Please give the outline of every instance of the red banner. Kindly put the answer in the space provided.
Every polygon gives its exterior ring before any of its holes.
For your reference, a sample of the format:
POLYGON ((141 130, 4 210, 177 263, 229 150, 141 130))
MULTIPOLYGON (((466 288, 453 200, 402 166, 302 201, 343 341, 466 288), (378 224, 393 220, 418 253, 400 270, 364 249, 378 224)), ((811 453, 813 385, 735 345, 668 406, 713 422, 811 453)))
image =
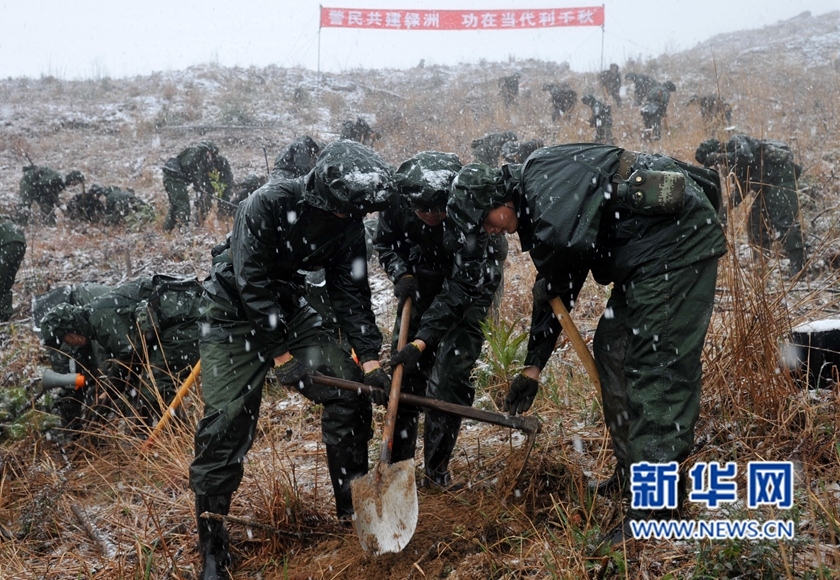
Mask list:
POLYGON ((334 8, 322 7, 320 27, 328 27, 404 30, 484 30, 529 29, 572 26, 600 26, 604 24, 604 6, 594 7, 545 9, 485 10, 407 10, 334 8))

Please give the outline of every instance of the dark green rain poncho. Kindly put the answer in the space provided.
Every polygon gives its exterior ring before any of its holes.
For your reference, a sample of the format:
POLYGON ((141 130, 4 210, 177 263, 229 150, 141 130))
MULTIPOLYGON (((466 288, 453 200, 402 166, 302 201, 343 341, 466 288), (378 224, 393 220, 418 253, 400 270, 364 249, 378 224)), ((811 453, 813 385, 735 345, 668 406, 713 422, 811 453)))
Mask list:
MULTIPOLYGON (((371 294, 367 276, 364 217, 368 212, 385 209, 394 199, 393 171, 373 150, 353 141, 337 141, 324 148, 312 172, 298 179, 273 178, 239 205, 226 249, 216 254, 209 278, 204 283, 207 294, 201 344, 202 371, 205 414, 196 431, 196 457, 190 469, 190 486, 200 497, 230 494, 239 486, 243 473, 242 460, 253 442, 264 380, 276 357, 288 352, 308 368, 359 381, 363 375, 304 297, 305 273, 324 269, 328 295, 334 307, 343 340, 348 340, 361 362, 378 360, 382 340, 371 306, 371 294)), ((332 454, 336 448, 364 456, 363 472, 367 469, 367 442, 372 435, 371 424, 372 413, 369 400, 353 392, 312 385, 300 392, 323 407, 322 429, 331 475, 344 464, 345 453, 332 454)), ((344 491, 345 478, 335 476, 332 481, 338 498, 344 491)))
MULTIPOLYGON (((725 253, 726 243, 713 203, 720 203, 716 173, 690 166, 664 156, 628 152, 616 147, 588 144, 571 144, 544 148, 535 152, 521 168, 503 167, 506 185, 505 196, 451 200, 449 209, 466 232, 478 228, 490 209, 506 198, 513 200, 517 208, 520 240, 538 269, 538 284, 545 284, 548 295, 558 295, 570 311, 589 272, 598 283, 614 285, 594 338, 594 355, 601 380, 605 420, 610 430, 620 470, 640 461, 658 462, 683 461, 691 450, 700 401, 701 355, 713 304, 718 258, 725 253), (672 214, 644 215, 618 199, 616 184, 640 169, 679 172, 685 176, 685 206, 672 214), (622 154, 626 161, 619 176, 622 154)), ((535 304, 525 366, 545 367, 562 329, 546 302, 535 304)), ((644 514, 631 512, 631 517, 649 517, 644 514)))
MULTIPOLYGON (((421 152, 404 162, 395 173, 401 197, 381 214, 375 244, 382 266, 395 284, 406 276, 413 276, 418 286, 410 320, 409 340, 420 339, 427 343, 427 347, 420 359, 418 372, 406 372, 403 382, 404 391, 462 405, 471 405, 475 394, 470 375, 483 343, 481 324, 486 318, 495 292, 499 286, 507 245, 502 237, 481 235, 468 251, 455 242, 459 233, 447 219, 433 227, 425 223, 414 212, 445 209, 453 180, 474 171, 493 171, 488 166, 473 164, 463 169, 457 155, 437 152, 421 152)), ((449 485, 448 463, 456 441, 460 425, 460 418, 427 411, 425 420, 424 445, 426 478, 439 485, 449 485)), ((392 459, 398 461, 414 457, 418 420, 418 409, 401 407, 396 423, 396 432, 407 435, 395 438, 392 459)), ((391 351, 397 353, 397 340, 400 330, 400 316, 397 312, 391 351)), ((469 179, 465 176, 459 187, 466 187, 469 179)))

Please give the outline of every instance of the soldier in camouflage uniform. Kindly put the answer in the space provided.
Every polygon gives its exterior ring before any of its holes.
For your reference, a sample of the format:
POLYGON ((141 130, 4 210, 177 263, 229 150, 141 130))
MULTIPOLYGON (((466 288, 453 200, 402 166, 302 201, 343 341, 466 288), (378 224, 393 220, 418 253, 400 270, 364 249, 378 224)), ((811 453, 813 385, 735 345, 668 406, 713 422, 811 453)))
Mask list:
POLYGON ((593 114, 588 121, 589 125, 596 129, 594 143, 613 145, 614 143, 611 130, 612 126, 611 107, 598 100, 592 94, 587 94, 580 100, 583 104, 589 106, 593 114))
POLYGON ((13 313, 13 297, 12 290, 17 272, 22 262, 27 246, 23 231, 6 215, 0 215, 0 322, 9 321, 13 313))
POLYGON ((293 179, 305 175, 314 168, 316 161, 321 149, 317 142, 309 136, 304 135, 295 139, 283 150, 277 155, 274 161, 274 165, 271 173, 272 177, 279 176, 293 179))
POLYGON ((478 162, 494 167, 498 166, 502 148, 507 142, 513 141, 517 141, 517 137, 515 133, 511 131, 500 132, 488 134, 481 138, 473 140, 471 143, 474 157, 478 162))
POLYGON ((647 131, 644 134, 646 138, 657 140, 661 139, 661 128, 663 118, 667 116, 667 109, 670 98, 670 93, 676 91, 675 84, 669 80, 664 83, 653 87, 646 96, 645 102, 640 109, 645 127, 647 131))
MULTIPOLYGON (((282 178, 293 179, 305 175, 314 168, 320 149, 319 145, 309 136, 302 136, 295 139, 276 156, 270 175, 271 178, 282 178)), ((238 185, 236 195, 232 198, 230 207, 226 204, 227 211, 232 215, 238 205, 260 187, 266 183, 267 178, 251 173, 238 185)))
POLYGON ((184 149, 177 157, 170 158, 163 167, 163 184, 169 198, 170 208, 163 225, 164 231, 170 231, 177 226, 187 225, 190 220, 189 186, 192 185, 198 195, 195 204, 199 223, 203 220, 212 208, 213 200, 217 198, 228 201, 232 193, 233 175, 228 161, 220 154, 217 146, 213 142, 205 141, 184 149))
POLYGON ((110 186, 104 187, 94 183, 87 191, 74 196, 67 204, 66 215, 74 220, 95 223, 102 221, 105 225, 112 226, 124 223, 128 216, 136 216, 143 221, 151 221, 155 218, 151 206, 135 195, 134 191, 130 187, 124 190, 116 186, 110 186))
POLYGON ((371 127, 363 117, 359 116, 355 122, 347 120, 342 123, 342 128, 340 134, 340 139, 350 140, 358 142, 372 147, 375 141, 379 139, 381 135, 371 127))
POLYGON ((522 142, 512 141, 508 141, 502 146, 501 154, 506 163, 521 163, 536 150, 544 146, 543 140, 538 139, 534 139, 522 142))
POLYGON ((634 83, 634 105, 638 106, 642 105, 649 91, 659 83, 653 78, 644 74, 631 72, 625 75, 626 80, 634 83))
MULTIPOLYGON (((499 282, 507 247, 503 237, 481 235, 470 252, 454 253, 456 233, 446 219, 446 206, 452 181, 463 170, 466 181, 471 173, 492 171, 488 166, 473 164, 462 170, 460 161, 453 153, 421 152, 403 163, 395 173, 401 198, 381 213, 375 244, 382 266, 394 284, 394 293, 399 302, 392 342, 392 368, 402 362, 405 366, 402 391, 470 407, 476 394, 469 378, 484 341, 481 324, 485 320, 499 282), (402 351, 397 352, 402 305, 409 296, 413 301, 408 336, 411 341, 402 351)), ((448 466, 457 438, 461 422, 459 417, 433 411, 425 411, 424 434, 425 484, 445 488, 452 484, 448 466)), ((392 461, 396 462, 414 457, 418 429, 419 409, 401 405, 396 419, 392 461)))
POLYGON ((502 98, 503 103, 505 107, 510 107, 516 103, 519 92, 520 85, 519 80, 522 76, 518 73, 513 74, 508 76, 502 77, 498 79, 499 92, 502 98))
MULTIPOLYGON (((84 283, 71 286, 60 286, 36 297, 33 301, 33 328, 39 333, 44 344, 48 346, 48 352, 51 370, 57 373, 79 373, 85 376, 86 384, 93 384, 98 377, 97 365, 91 344, 71 339, 72 345, 64 341, 65 335, 53 328, 43 328, 43 318, 54 308, 62 304, 83 307, 88 305, 98 298, 109 293, 113 290, 110 286, 94 283, 84 283), (57 344, 53 338, 60 334, 61 342, 57 344)), ((85 393, 69 386, 61 389, 56 398, 56 407, 64 427, 68 429, 77 429, 81 427, 80 423, 85 393)), ((64 315, 52 317, 52 320, 63 319, 64 315)), ((68 327, 76 328, 75 323, 69 323, 68 327)))
POLYGON ((543 84, 542 90, 549 92, 551 98, 552 108, 552 121, 556 121, 565 117, 572 111, 577 101, 577 93, 566 83, 559 84, 551 83, 543 84))
POLYGON ((85 366, 83 373, 94 379, 125 414, 133 413, 148 425, 156 421, 175 394, 175 384, 183 382, 198 359, 198 328, 199 304, 202 291, 198 280, 161 275, 138 279, 120 286, 107 293, 94 298, 85 305, 60 304, 49 311, 41 322, 41 334, 46 346, 59 349, 65 344, 79 349, 89 357, 90 366, 85 366))
MULTIPOLYGON (((534 153, 521 168, 504 166, 505 194, 490 189, 490 194, 451 197, 447 214, 465 234, 518 232, 523 249, 528 250, 538 272, 534 288, 534 303, 525 369, 512 380, 504 408, 514 415, 530 409, 539 387, 539 378, 556 345, 562 329, 547 300, 558 295, 570 311, 589 272, 599 284, 612 284, 610 297, 595 334, 593 349, 601 384, 605 422, 610 431, 619 472, 627 472, 632 464, 641 462, 664 463, 685 461, 694 446, 694 428, 699 415, 702 371, 701 355, 714 301, 718 258, 725 253, 726 241, 716 213, 721 199, 717 173, 659 155, 638 153, 603 145, 573 144, 543 148, 534 153), (671 187, 672 202, 663 204, 661 189, 646 190, 639 205, 628 183, 632 173, 652 185, 664 178, 684 179, 684 188, 671 187)), ((612 544, 630 537, 629 519, 671 519, 669 511, 651 512, 631 508, 620 526, 604 539, 612 544)))
POLYGON ((235 212, 237 206, 254 192, 265 184, 267 180, 266 177, 254 173, 250 173, 238 184, 235 186, 236 192, 231 199, 230 204, 221 204, 220 209, 224 208, 224 214, 232 216, 235 212))
POLYGON ((748 220, 750 243, 757 248, 771 249, 776 232, 790 261, 789 276, 794 276, 802 270, 805 264, 804 241, 799 218, 799 204, 796 181, 803 168, 793 161, 793 155, 786 143, 778 141, 756 139, 745 135, 734 135, 724 146, 715 139, 704 141, 696 151, 695 158, 706 167, 718 166, 726 173, 732 172, 740 185, 733 189, 732 202, 737 206, 742 200, 741 194, 752 191, 755 195, 748 220))
POLYGON ((618 64, 612 63, 608 70, 601 71, 599 74, 599 82, 603 89, 606 96, 612 98, 619 108, 621 104, 620 90, 621 86, 621 76, 618 64))
MULTIPOLYGON (((338 517, 349 521, 353 514, 350 480, 367 473, 372 414, 370 399, 360 394, 313 384, 308 373, 315 371, 390 389, 390 377, 379 365, 381 338, 372 309, 368 279, 363 219, 366 213, 386 209, 394 200, 393 170, 372 150, 354 141, 341 140, 324 147, 312 172, 298 179, 273 179, 239 205, 228 241, 214 250, 214 263, 205 285, 203 331, 200 343, 205 414, 195 430, 195 458, 190 468, 190 486, 196 495, 196 515, 208 511, 225 515, 244 474, 243 461, 254 439, 265 377, 272 366, 280 383, 296 390, 323 407, 321 424, 338 517), (304 297, 304 272, 325 269, 326 287, 343 334, 362 363, 357 366, 304 297)), ((229 578, 228 535, 223 523, 200 518, 197 525, 204 567, 201 578, 229 578)))
POLYGON ((717 94, 709 94, 700 96, 693 94, 685 105, 688 106, 696 102, 699 104, 701 117, 706 124, 713 125, 720 125, 731 122, 732 112, 732 107, 727 103, 717 94))
POLYGON ((84 183, 84 177, 82 173, 76 170, 70 172, 63 178, 59 173, 48 167, 31 165, 23 168, 23 176, 20 182, 20 200, 17 211, 19 223, 27 223, 29 218, 32 204, 37 202, 41 213, 41 222, 48 225, 56 225, 55 207, 60 203, 59 195, 62 191, 71 186, 84 183))

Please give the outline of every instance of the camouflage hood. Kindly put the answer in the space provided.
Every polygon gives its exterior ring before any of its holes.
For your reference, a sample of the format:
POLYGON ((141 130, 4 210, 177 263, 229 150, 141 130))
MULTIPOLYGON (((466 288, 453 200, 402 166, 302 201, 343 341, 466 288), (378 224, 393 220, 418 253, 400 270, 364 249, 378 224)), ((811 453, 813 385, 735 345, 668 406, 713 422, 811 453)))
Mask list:
POLYGON ((399 191, 412 205, 426 208, 443 207, 448 201, 451 184, 463 166, 456 154, 431 151, 425 151, 417 154, 403 163, 396 171, 396 183, 399 191))
POLYGON ((88 310, 84 307, 65 303, 52 308, 43 318, 40 326, 42 339, 47 346, 57 347, 61 344, 63 336, 68 333, 89 337, 92 333, 88 315, 88 310))
POLYGON ((396 192, 393 170, 372 149, 353 141, 341 140, 332 143, 324 148, 316 163, 315 168, 307 175, 304 199, 308 204, 323 210, 359 216, 385 209, 393 202, 396 192))
POLYGON ((698 147, 695 153, 695 159, 706 167, 710 154, 720 152, 721 144, 717 139, 709 139, 702 142, 698 147))
POLYGON ((69 186, 71 185, 85 183, 85 178, 82 172, 78 170, 73 170, 65 175, 64 183, 69 186))
POLYGON ((471 234, 476 232, 491 209, 503 204, 510 196, 505 187, 505 183, 502 177, 502 170, 480 163, 471 163, 462 168, 452 183, 451 193, 447 206, 447 215, 461 232, 465 234, 471 234))
POLYGON ((309 136, 301 136, 292 141, 287 147, 278 154, 274 161, 274 166, 271 173, 282 172, 292 177, 299 177, 307 174, 312 169, 320 151, 319 145, 309 136))

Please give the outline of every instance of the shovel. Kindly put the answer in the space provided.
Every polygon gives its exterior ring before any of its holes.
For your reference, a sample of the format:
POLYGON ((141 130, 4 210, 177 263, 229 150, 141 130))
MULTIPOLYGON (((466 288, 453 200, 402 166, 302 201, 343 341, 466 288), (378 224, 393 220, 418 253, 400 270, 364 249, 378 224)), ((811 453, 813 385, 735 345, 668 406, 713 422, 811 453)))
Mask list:
MULTIPOLYGON (((374 470, 351 482, 352 497, 355 514, 355 527, 363 549, 376 554, 401 551, 411 539, 415 530, 419 511, 415 479, 415 466, 413 457, 392 465, 390 461, 404 365, 398 365, 393 371, 389 402, 386 414, 379 462, 374 470)), ((412 298, 408 297, 402 309, 398 349, 402 349, 407 341, 412 298)))

